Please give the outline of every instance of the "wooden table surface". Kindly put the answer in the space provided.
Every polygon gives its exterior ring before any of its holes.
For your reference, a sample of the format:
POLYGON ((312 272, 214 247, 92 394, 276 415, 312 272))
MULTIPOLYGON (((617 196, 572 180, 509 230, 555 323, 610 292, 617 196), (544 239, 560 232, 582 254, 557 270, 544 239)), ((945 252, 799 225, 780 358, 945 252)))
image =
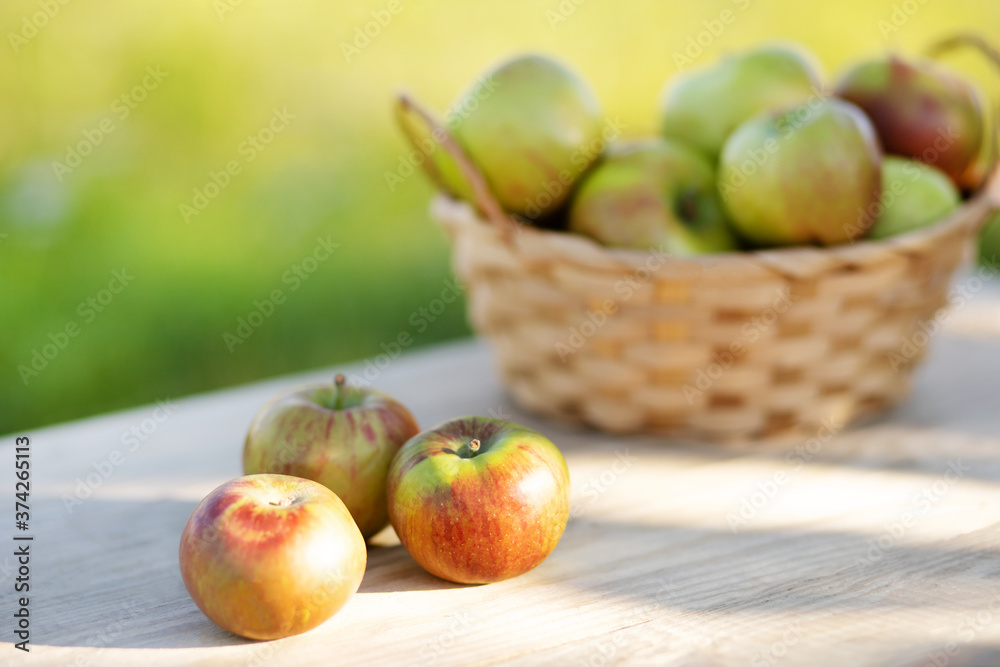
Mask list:
MULTIPOLYGON (((330 378, 333 368, 166 403, 171 415, 153 406, 4 437, 0 452, 11 467, 15 435, 32 437, 31 653, 0 645, 0 665, 388 665, 519 664, 848 665, 1000 665, 1000 290, 990 283, 947 319, 907 405, 875 422, 805 442, 710 445, 572 431, 514 410, 500 387, 485 344, 466 341, 405 355, 383 371, 375 384, 410 406, 424 428, 465 413, 503 415, 542 430, 563 448, 573 482, 573 517, 557 550, 537 569, 517 579, 486 586, 455 586, 423 572, 389 533, 377 538, 359 594, 335 617, 311 633, 275 642, 255 643, 230 635, 207 620, 188 597, 178 571, 177 546, 183 525, 199 500, 219 484, 240 474, 242 441, 251 418, 268 397, 293 383, 330 378), (124 431, 145 428, 144 441, 122 441, 124 431)), ((2 639, 13 637, 13 547, 0 556, 3 604, 2 639)))

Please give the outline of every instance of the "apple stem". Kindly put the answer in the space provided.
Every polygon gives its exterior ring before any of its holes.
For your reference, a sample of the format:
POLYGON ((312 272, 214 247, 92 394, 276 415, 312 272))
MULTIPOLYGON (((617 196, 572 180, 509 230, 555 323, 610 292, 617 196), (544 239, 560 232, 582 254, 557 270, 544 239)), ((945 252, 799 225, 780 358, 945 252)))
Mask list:
POLYGON ((339 410, 343 409, 345 383, 346 385, 346 379, 344 375, 338 373, 335 377, 334 382, 335 396, 333 410, 339 410))
POLYGON ((477 439, 472 439, 469 444, 470 450, 474 453, 478 452, 480 445, 480 441, 477 439))

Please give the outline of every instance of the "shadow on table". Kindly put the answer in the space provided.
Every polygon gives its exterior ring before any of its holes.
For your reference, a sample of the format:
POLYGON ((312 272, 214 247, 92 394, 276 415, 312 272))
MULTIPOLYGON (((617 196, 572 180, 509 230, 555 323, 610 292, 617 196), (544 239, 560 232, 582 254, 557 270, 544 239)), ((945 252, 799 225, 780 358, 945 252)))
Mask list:
MULTIPOLYGON (((43 535, 32 543, 32 593, 33 645, 109 648, 172 648, 223 646, 256 643, 226 632, 207 619, 190 598, 184 586, 178 564, 179 538, 186 522, 197 503, 177 500, 139 501, 88 499, 67 514, 61 500, 41 497, 33 502, 36 514, 62 515, 61 521, 49 520, 72 535, 73 551, 55 552, 47 549, 43 535)), ((357 595, 385 592, 414 591, 461 587, 430 575, 417 565, 400 545, 370 547, 367 571, 357 595)))
MULTIPOLYGON (((898 545, 859 576, 842 577, 868 549, 870 537, 841 532, 763 531, 736 534, 686 527, 578 519, 571 523, 553 559, 562 554, 591 554, 587 559, 562 558, 556 575, 568 585, 584 587, 601 596, 645 599, 651 604, 736 614, 825 606, 835 611, 905 604, 933 606, 936 600, 925 597, 890 599, 886 590, 905 590, 907 574, 896 572, 900 562, 926 563, 931 574, 920 575, 953 595, 980 595, 983 579, 1000 579, 1000 561, 993 552, 946 543, 929 546, 898 545), (731 577, 725 604, 719 605, 718 581, 731 577), (665 599, 657 586, 665 576, 672 587, 665 599), (788 552, 794 551, 802 567, 789 567, 788 552), (761 579, 772 582, 761 589, 761 579)), ((75 550, 62 553, 46 552, 44 540, 35 541, 34 573, 40 592, 34 600, 35 631, 32 641, 40 645, 109 648, 183 648, 252 644, 217 627, 199 612, 183 586, 177 562, 177 539, 195 503, 178 501, 130 502, 93 499, 78 507, 65 529, 74 533, 75 550)), ((423 572, 399 546, 370 549, 368 570, 359 594, 458 587, 423 572)))
MULTIPOLYGON (((929 629, 951 630, 977 618, 982 632, 984 613, 992 624, 1000 595, 1000 559, 998 555, 1000 523, 939 543, 915 545, 892 543, 882 550, 871 536, 842 531, 813 532, 803 529, 769 529, 740 533, 662 524, 580 519, 571 524, 553 558, 563 554, 594 553, 591 563, 565 557, 560 567, 560 583, 586 591, 585 600, 632 610, 627 618, 651 624, 644 632, 666 633, 679 643, 701 646, 713 665, 717 649, 745 653, 742 657, 731 654, 732 664, 755 664, 756 632, 766 648, 778 633, 799 622, 807 629, 849 627, 884 616, 903 617, 916 624, 933 617, 938 621, 904 637, 913 647, 914 665, 932 664, 921 658, 946 644, 929 629), (741 636, 740 642, 728 642, 733 632, 741 636)), ((949 656, 950 664, 995 665, 1000 648, 972 643, 966 636, 959 644, 961 661, 949 656)), ((631 622, 623 618, 622 632, 629 632, 631 622)), ((817 636, 815 649, 823 649, 822 637, 817 636)), ((827 664, 844 664, 831 656, 827 664)), ((901 632, 899 621, 891 630, 901 632)))
POLYGON ((997 667, 1000 663, 1000 647, 995 644, 979 643, 973 643, 962 648, 957 655, 951 655, 940 649, 934 652, 937 659, 938 664, 945 664, 949 667, 997 667))

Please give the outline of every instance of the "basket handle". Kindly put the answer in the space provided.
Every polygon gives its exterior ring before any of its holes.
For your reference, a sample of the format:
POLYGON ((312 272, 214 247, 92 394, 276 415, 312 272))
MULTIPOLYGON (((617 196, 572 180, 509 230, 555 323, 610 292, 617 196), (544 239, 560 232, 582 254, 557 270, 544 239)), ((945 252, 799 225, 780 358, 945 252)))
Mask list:
MULTIPOLYGON (((436 118, 414 99, 406 93, 398 93, 395 109, 398 122, 409 142, 419 151, 420 147, 408 124, 412 114, 429 128, 433 137, 440 137, 440 145, 456 163, 463 177, 472 188, 474 199, 474 204, 485 218, 497 228, 506 243, 512 243, 518 223, 505 213, 489 187, 484 176, 451 134, 436 118)), ((447 189, 441 176, 429 160, 425 160, 424 165, 433 182, 442 190, 447 189)))
MULTIPOLYGON (((986 210, 977 226, 982 227, 990 218, 990 213, 1000 211, 1000 102, 996 102, 984 115, 984 134, 981 156, 984 151, 988 162, 986 174, 974 191, 974 197, 983 199, 986 210)), ((977 34, 962 32, 940 40, 927 49, 928 55, 935 58, 955 50, 965 47, 972 48, 992 63, 1000 76, 1000 51, 986 40, 977 34)))

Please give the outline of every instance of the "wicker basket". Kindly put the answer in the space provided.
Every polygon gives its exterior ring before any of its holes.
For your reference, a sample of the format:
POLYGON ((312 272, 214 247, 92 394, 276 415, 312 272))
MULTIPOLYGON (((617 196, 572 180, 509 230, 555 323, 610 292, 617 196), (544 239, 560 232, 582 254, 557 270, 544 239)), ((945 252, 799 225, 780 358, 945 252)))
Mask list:
POLYGON ((829 430, 897 404, 907 393, 912 372, 925 353, 947 300, 952 277, 971 249, 971 241, 991 211, 1000 208, 1000 168, 978 192, 945 220, 923 229, 886 239, 825 248, 805 247, 678 258, 650 252, 606 248, 583 236, 522 225, 503 212, 479 171, 446 129, 405 93, 398 98, 397 115, 403 130, 418 122, 433 130, 472 188, 476 208, 440 194, 432 203, 432 213, 452 240, 454 273, 466 284, 471 326, 492 343, 502 378, 517 403, 532 412, 613 432, 639 432, 712 440, 816 434, 824 424, 829 430))
POLYGON ((643 432, 711 440, 815 433, 824 423, 831 428, 893 405, 906 395, 913 369, 925 353, 936 314, 946 304, 952 275, 968 254, 970 240, 996 202, 983 192, 934 226, 889 239, 828 248, 798 248, 673 259, 649 252, 608 249, 578 235, 502 224, 478 215, 470 206, 442 195, 433 200, 432 215, 444 226, 453 244, 453 270, 466 285, 472 328, 491 341, 504 382, 518 404, 536 413, 613 432, 643 432))

